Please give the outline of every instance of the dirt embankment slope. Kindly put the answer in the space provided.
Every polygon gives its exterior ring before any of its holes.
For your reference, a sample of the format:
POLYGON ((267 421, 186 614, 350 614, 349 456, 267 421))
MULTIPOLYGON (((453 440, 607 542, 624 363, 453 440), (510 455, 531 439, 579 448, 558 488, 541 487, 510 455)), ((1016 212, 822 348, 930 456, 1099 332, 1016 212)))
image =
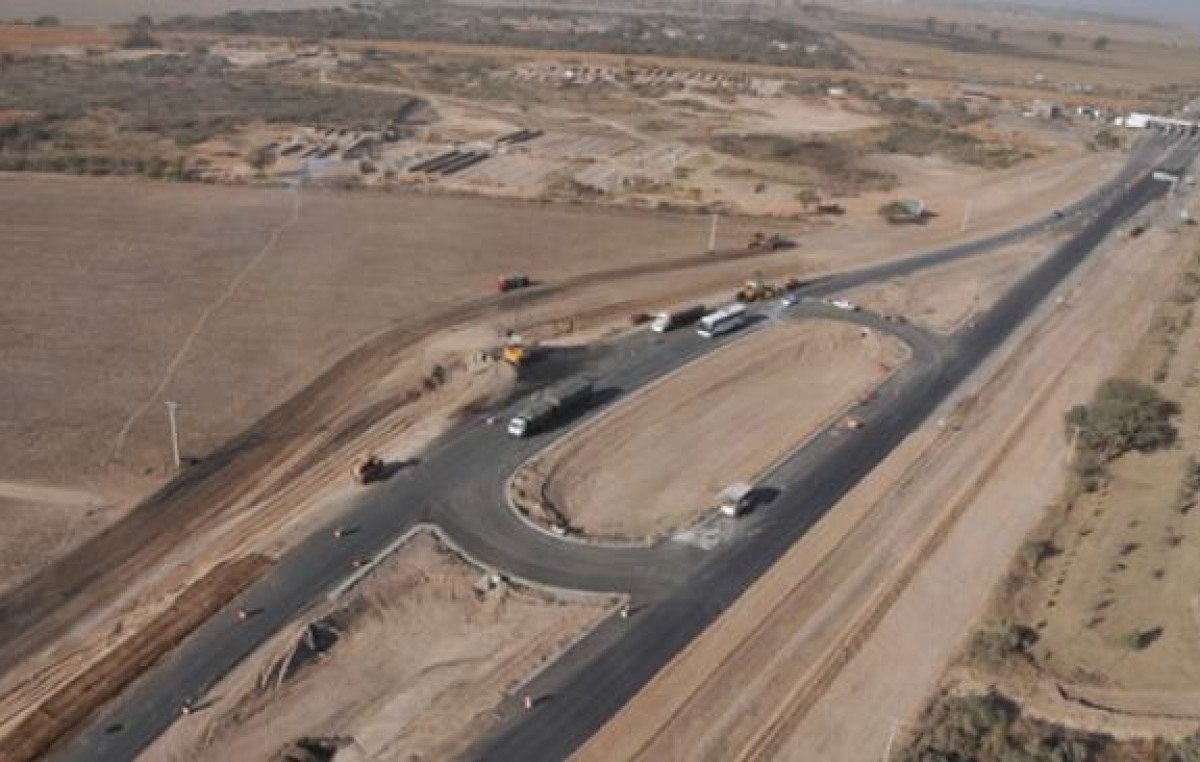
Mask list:
POLYGON ((543 494, 573 526, 586 534, 613 537, 642 537, 662 535, 711 510, 720 491, 733 482, 752 480, 841 410, 879 382, 906 355, 902 345, 889 337, 861 333, 858 327, 846 323, 813 321, 775 325, 709 356, 620 406, 525 468, 544 477, 543 494))
POLYGON ((375 571, 360 588, 336 605, 328 605, 295 624, 211 689, 211 706, 176 723, 139 757, 142 762, 166 762, 270 759, 303 737, 327 742, 340 749, 336 759, 454 759, 488 726, 487 715, 516 684, 602 614, 604 600, 563 601, 503 584, 482 594, 473 587, 479 573, 423 531, 375 571), (308 622, 319 622, 308 645, 301 642, 308 622))

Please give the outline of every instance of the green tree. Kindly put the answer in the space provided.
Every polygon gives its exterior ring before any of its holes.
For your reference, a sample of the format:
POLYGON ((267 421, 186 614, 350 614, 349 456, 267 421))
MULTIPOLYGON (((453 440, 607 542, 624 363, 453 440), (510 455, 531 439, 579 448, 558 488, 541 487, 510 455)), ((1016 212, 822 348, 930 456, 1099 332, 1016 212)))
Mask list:
POLYGON ((991 42, 996 43, 1000 42, 1002 37, 1002 30, 997 28, 991 30, 990 34, 990 38, 991 42))
POLYGON ((36 27, 56 27, 62 25, 59 17, 48 15, 38 17, 33 23, 36 27))
POLYGON ((1178 435, 1173 419, 1180 413, 1180 406, 1174 401, 1163 398, 1155 388, 1129 379, 1112 378, 1102 383, 1090 404, 1074 406, 1066 415, 1067 433, 1070 437, 1078 436, 1078 446, 1082 452, 1107 462, 1129 451, 1149 452, 1172 444, 1178 435))
POLYGON ((122 43, 123 47, 127 49, 147 49, 161 47, 161 43, 150 33, 154 26, 152 17, 145 15, 140 15, 134 22, 122 43))
POLYGON ((1095 51, 1104 51, 1108 49, 1111 40, 1106 36, 1101 35, 1095 39, 1092 46, 1095 51))
POLYGON ((1065 35, 1060 32, 1053 32, 1048 35, 1048 40, 1051 46, 1057 48, 1061 48, 1065 41, 1065 35))
POLYGON ((276 155, 274 149, 268 146, 265 145, 252 148, 245 156, 247 163, 257 171, 261 172, 274 163, 276 159, 276 155))

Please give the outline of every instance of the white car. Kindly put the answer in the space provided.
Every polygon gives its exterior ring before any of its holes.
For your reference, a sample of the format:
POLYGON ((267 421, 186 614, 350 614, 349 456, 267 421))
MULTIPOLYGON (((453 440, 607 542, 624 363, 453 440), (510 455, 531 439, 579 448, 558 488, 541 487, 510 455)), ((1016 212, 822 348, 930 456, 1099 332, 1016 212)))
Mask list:
POLYGON ((799 296, 793 293, 788 293, 781 298, 780 302, 783 307, 788 307, 796 305, 799 300, 799 296))
POLYGON ((858 311, 858 306, 845 299, 834 299, 829 302, 833 307, 847 311, 858 311))

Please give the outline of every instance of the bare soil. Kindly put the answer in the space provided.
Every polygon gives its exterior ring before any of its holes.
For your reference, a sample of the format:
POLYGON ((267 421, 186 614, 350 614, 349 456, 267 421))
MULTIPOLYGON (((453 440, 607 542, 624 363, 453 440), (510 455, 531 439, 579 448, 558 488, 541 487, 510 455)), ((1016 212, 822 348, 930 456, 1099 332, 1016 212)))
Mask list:
POLYGON ((178 402, 183 456, 204 457, 368 336, 494 292, 496 275, 517 270, 549 282, 590 271, 693 255, 706 241, 706 223, 699 218, 612 213, 521 205, 448 199, 221 188, 48 177, 0 177, 0 221, 11 290, 2 306, 5 322, 15 327, 0 338, 8 378, 0 412, 6 434, 0 447, 0 478, 16 486, 4 491, 7 518, 15 520, 49 502, 46 525, 12 526, 12 536, 48 538, 38 555, 69 542, 77 526, 109 522, 135 499, 172 473, 165 401, 178 402), (86 504, 46 491, 47 486, 89 494, 86 504))
POLYGON ((720 490, 737 481, 751 481, 881 380, 905 355, 905 349, 890 337, 863 336, 855 325, 832 322, 809 322, 771 327, 702 360, 630 400, 526 466, 516 486, 544 478, 543 494, 571 526, 588 535, 629 538, 661 536, 715 509, 720 490))
POLYGON ((169 762, 187 760, 271 759, 301 738, 339 739, 337 759, 451 759, 488 729, 491 713, 515 686, 601 616, 606 602, 598 597, 563 601, 537 592, 504 584, 480 595, 474 586, 481 574, 423 531, 374 571, 354 593, 295 624, 215 686, 203 702, 205 709, 176 723, 138 758, 144 762, 169 762), (299 635, 309 621, 332 622, 341 632, 335 644, 317 655, 297 652, 299 635))
MULTIPOLYGON (((455 367, 510 327, 560 338, 625 320, 631 312, 658 308, 711 293, 723 298, 757 269, 768 277, 829 272, 952 239, 958 229, 913 228, 889 234, 839 224, 802 240, 803 249, 743 260, 697 260, 693 236, 706 239, 707 219, 432 198, 304 192, 299 207, 287 191, 25 176, 1 178, 8 248, 23 286, 4 303, 16 326, 4 348, 16 379, 4 419, 15 431, 4 461, 5 542, 22 545, 23 555, 7 556, 10 586, 72 552, 71 563, 10 592, 0 603, 5 693, 33 673, 68 678, 97 658, 107 634, 138 626, 163 608, 162 594, 229 554, 280 551, 306 531, 304 517, 335 498, 349 459, 403 435, 408 456, 467 404, 497 391, 488 379, 425 395, 421 383, 435 363, 455 367), (179 401, 185 455, 211 455, 187 470, 173 492, 126 515, 129 505, 170 475, 164 400, 179 401), (525 302, 498 302, 488 296, 495 274, 512 269, 550 275, 550 287, 525 302), (208 451, 293 390, 304 389, 215 458, 208 451), (460 233, 465 208, 484 232, 477 240, 460 233), (449 325, 463 325, 448 356, 438 333, 449 325), (81 251, 94 259, 86 277, 75 265, 81 251), (127 423, 130 431, 116 459, 117 436, 127 423), (624 264, 622 275, 586 274, 624 264), (305 388, 306 379, 325 367, 329 371, 305 388), (63 601, 63 589, 88 591, 63 601), (433 427, 415 424, 430 415, 433 427), (556 289, 559 276, 572 286, 556 289)), ((740 246, 758 226, 734 220, 722 223, 718 246, 740 246)), ((1039 213, 1018 197, 999 222, 1039 213)), ((26 708, 30 703, 18 691, 6 697, 26 708)))
POLYGON ((802 759, 879 760, 892 732, 915 715, 930 694, 1009 559, 1057 489, 1064 471, 1061 413, 1119 365, 1123 354, 1141 338, 1156 302, 1174 275, 1178 255, 1158 259, 1164 241, 1118 239, 1106 246, 1058 305, 1044 308, 1041 320, 975 380, 955 413, 942 412, 955 426, 918 432, 838 506, 703 636, 686 649, 577 754, 577 759, 802 759))
POLYGON ((1056 243, 1056 237, 1045 236, 954 263, 902 278, 848 292, 848 297, 865 308, 882 314, 901 315, 938 333, 950 333, 965 326, 977 315, 985 310, 1023 275, 1050 252, 1056 243))
MULTIPOLYGON (((1131 453, 1112 463, 1100 491, 1081 494, 1067 504, 1054 506, 1043 530, 1060 551, 1040 564, 1031 586, 1000 604, 1026 624, 1037 628, 1040 638, 1031 652, 1039 668, 1089 701, 1130 715, 1200 717, 1200 703, 1195 692, 1197 656, 1200 652, 1200 602, 1194 583, 1200 538, 1192 474, 1200 443, 1200 342, 1200 330, 1193 321, 1194 302, 1176 297, 1187 292, 1190 278, 1181 278, 1173 290, 1167 290, 1145 341, 1129 357, 1121 374, 1147 382, 1158 381, 1162 394, 1182 404, 1177 447, 1149 454, 1131 453)), ((1162 230, 1150 234, 1162 238, 1162 230)))

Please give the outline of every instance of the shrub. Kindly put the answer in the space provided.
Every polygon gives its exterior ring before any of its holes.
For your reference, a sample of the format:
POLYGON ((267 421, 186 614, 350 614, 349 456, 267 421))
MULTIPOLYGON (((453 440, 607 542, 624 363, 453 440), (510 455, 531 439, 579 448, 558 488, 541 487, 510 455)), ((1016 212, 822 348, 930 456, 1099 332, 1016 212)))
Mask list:
POLYGON ((129 49, 153 49, 161 47, 161 42, 151 34, 150 30, 146 27, 139 25, 130 30, 122 42, 122 47, 129 49))
POLYGON ((1002 665, 1014 656, 1028 656, 1029 650, 1038 640, 1038 632, 1032 628, 1014 623, 1001 623, 978 630, 972 638, 968 650, 970 659, 981 666, 997 667, 1002 665))
POLYGON ((1130 451, 1148 452, 1169 446, 1176 440, 1177 432, 1173 419, 1181 412, 1178 403, 1162 397, 1156 389, 1132 380, 1115 378, 1103 382, 1090 405, 1076 405, 1066 414, 1067 436, 1077 436, 1080 453, 1096 455, 1104 463, 1130 451))

